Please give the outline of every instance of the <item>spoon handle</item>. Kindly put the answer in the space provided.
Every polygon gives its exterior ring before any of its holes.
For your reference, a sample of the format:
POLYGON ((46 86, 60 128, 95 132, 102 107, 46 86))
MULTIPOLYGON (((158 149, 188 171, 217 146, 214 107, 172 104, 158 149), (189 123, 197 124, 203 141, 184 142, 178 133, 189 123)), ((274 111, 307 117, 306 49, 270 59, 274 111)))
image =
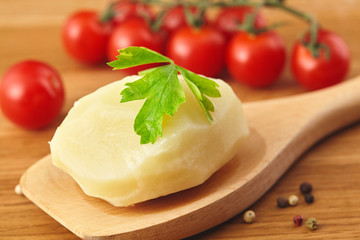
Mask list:
POLYGON ((280 130, 278 133, 283 135, 284 139, 291 139, 301 137, 308 141, 304 150, 318 140, 330 133, 334 131, 350 124, 360 119, 360 75, 341 84, 321 90, 289 97, 258 102, 244 104, 245 114, 250 119, 254 120, 254 116, 259 114, 260 110, 266 118, 267 115, 267 121, 261 120, 256 125, 262 125, 260 129, 269 129, 269 132, 275 132, 270 128, 273 126, 280 130))
POLYGON ((303 132, 313 136, 315 142, 316 141, 321 138, 330 133, 359 120, 360 118, 360 76, 357 77, 342 84, 320 91, 310 93, 308 97, 304 96, 299 98, 298 103, 296 101, 294 108, 297 104, 301 106, 308 115, 308 119, 307 124, 302 128, 303 132))

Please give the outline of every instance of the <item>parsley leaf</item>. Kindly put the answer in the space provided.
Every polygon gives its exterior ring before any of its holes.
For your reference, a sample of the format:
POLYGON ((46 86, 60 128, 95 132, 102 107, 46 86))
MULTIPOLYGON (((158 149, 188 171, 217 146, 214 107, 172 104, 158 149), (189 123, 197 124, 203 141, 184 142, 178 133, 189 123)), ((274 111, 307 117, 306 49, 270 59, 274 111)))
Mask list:
POLYGON ((210 100, 206 97, 206 95, 210 97, 221 97, 219 90, 215 87, 219 87, 217 83, 209 79, 194 73, 181 67, 177 66, 178 71, 181 73, 188 85, 191 90, 195 96, 204 112, 209 122, 212 123, 213 119, 210 113, 210 111, 214 112, 214 106, 210 100))
POLYGON ((163 66, 152 71, 151 73, 144 76, 138 80, 126 84, 127 87, 121 93, 122 97, 121 102, 134 101, 132 100, 147 99, 135 119, 134 129, 137 134, 141 136, 141 144, 152 143, 156 141, 158 135, 162 137, 162 124, 164 115, 167 114, 173 116, 179 107, 185 100, 185 94, 177 76, 177 71, 174 64, 163 66))
POLYGON ((117 57, 118 60, 113 61, 107 64, 112 67, 113 67, 114 70, 128 68, 141 65, 152 63, 172 63, 174 62, 170 59, 156 52, 146 48, 142 47, 126 47, 128 48, 120 49, 119 52, 120 53, 117 57))
POLYGON ((121 102, 125 102, 143 99, 146 99, 135 119, 134 128, 135 132, 141 136, 140 144, 154 143, 159 135, 161 138, 163 134, 162 128, 163 120, 165 114, 172 116, 175 114, 181 104, 186 101, 184 91, 178 77, 178 72, 183 76, 187 84, 199 103, 205 114, 209 122, 212 123, 213 119, 210 112, 214 112, 214 106, 208 97, 221 97, 217 83, 205 77, 196 74, 175 64, 172 60, 158 53, 143 47, 130 47, 119 50, 120 55, 116 56, 119 59, 107 64, 115 69, 122 69, 152 63, 169 63, 166 65, 145 70, 139 73, 142 77, 134 82, 125 83, 127 87, 121 93, 122 97, 121 102))

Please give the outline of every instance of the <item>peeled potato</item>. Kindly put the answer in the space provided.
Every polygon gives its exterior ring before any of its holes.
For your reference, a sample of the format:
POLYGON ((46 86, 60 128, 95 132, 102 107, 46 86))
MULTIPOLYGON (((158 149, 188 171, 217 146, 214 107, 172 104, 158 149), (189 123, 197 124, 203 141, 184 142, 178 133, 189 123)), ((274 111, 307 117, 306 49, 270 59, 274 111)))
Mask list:
POLYGON ((130 76, 101 88, 77 101, 55 133, 50 145, 53 164, 72 176, 86 194, 103 199, 116 206, 127 206, 196 186, 202 183, 234 156, 249 133, 242 111, 241 104, 229 85, 220 80, 215 80, 220 86, 221 98, 212 98, 215 108, 213 125, 209 124, 200 106, 181 76, 179 77, 186 93, 186 102, 181 105, 174 117, 165 116, 163 124, 163 136, 153 144, 140 145, 140 136, 136 135, 133 128, 134 120, 142 105, 144 100, 120 103, 120 92, 126 87, 125 83, 137 80, 139 76, 130 76))

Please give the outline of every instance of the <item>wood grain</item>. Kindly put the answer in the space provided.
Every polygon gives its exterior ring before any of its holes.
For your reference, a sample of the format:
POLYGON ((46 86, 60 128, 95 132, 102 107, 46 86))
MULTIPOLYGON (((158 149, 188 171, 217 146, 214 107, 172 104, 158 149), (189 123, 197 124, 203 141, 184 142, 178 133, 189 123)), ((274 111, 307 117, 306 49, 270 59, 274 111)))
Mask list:
MULTIPOLYGON (((99 87, 122 77, 118 72, 109 71, 108 67, 88 67, 75 62, 64 53, 60 40, 61 24, 68 14, 83 7, 101 9, 104 5, 104 1, 97 0, 91 1, 55 1, 34 0, 30 1, 2 0, 0 10, 0 76, 11 65, 18 61, 33 58, 45 61, 57 68, 62 75, 66 88, 67 98, 63 113, 55 123, 48 128, 40 131, 26 131, 16 128, 0 114, 0 239, 55 239, 78 239, 75 235, 63 227, 24 197, 18 196, 14 193, 14 188, 23 172, 36 161, 49 153, 48 143, 56 127, 69 109, 75 100, 99 87)), ((256 223, 250 225, 243 223, 241 214, 229 221, 201 234, 191 237, 195 239, 282 239, 358 239, 360 224, 360 174, 360 125, 357 123, 327 138, 305 153, 278 183, 272 188, 256 203, 251 207, 257 214, 256 223), (301 198, 299 206, 292 208, 280 209, 276 208, 276 198, 281 195, 299 194, 298 185, 304 181, 310 181, 314 186, 315 203, 307 206, 301 198), (306 218, 311 216, 319 219, 320 225, 318 231, 310 231, 305 227, 295 228, 291 220, 295 214, 301 214, 306 218)), ((358 28, 360 21, 360 2, 351 0, 340 1, 334 0, 291 0, 290 3, 316 15, 325 26, 339 33, 349 45, 352 53, 352 67, 348 77, 360 75, 360 35, 358 28)), ((245 102, 297 94, 305 92, 293 82, 287 69, 278 83, 270 88, 263 90, 254 90, 230 81, 236 93, 245 102)), ((294 38, 305 27, 302 23, 277 12, 265 11, 268 20, 285 19, 291 24, 279 30, 289 49, 294 38)))

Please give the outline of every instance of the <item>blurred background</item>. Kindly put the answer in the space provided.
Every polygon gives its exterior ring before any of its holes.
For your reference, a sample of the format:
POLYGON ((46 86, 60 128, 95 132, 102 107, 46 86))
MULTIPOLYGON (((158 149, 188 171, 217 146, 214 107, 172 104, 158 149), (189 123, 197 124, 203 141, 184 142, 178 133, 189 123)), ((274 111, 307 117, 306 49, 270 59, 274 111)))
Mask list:
MULTIPOLYGON (((98 11, 103 11, 109 3, 109 1, 94 0, 90 1, 86 0, 70 1, 71 0, 57 1, 29 0, 24 1, 12 0, 2 0, 0 10, 0 29, 1 35, 0 44, 0 55, 2 59, 0 63, 0 74, 2 75, 8 67, 19 61, 30 58, 44 61, 55 67, 63 76, 65 84, 69 81, 76 85, 79 80, 85 78, 89 81, 100 78, 102 79, 101 85, 123 77, 119 73, 114 73, 106 67, 98 66, 87 66, 77 62, 67 55, 61 43, 61 28, 69 15, 79 10, 90 9, 98 11), (90 73, 84 76, 83 72, 90 73)), ((351 67, 347 78, 354 77, 360 73, 360 49, 357 45, 360 38, 358 31, 360 20, 360 2, 356 0, 290 0, 285 2, 291 6, 308 13, 313 14, 324 27, 335 32, 345 40, 351 52, 351 67)), ((284 96, 302 92, 302 88, 295 84, 290 73, 287 60, 287 64, 279 81, 273 87, 257 90, 236 84, 234 88, 244 101, 250 101, 272 97, 284 96)), ((306 30, 307 26, 304 22, 282 11, 275 9, 266 9, 262 11, 268 23, 283 21, 286 25, 275 30, 284 38, 288 55, 295 39, 306 30)), ((78 89, 80 96, 88 91, 82 89, 78 89)), ((214 14, 210 10, 210 19, 214 14)))

